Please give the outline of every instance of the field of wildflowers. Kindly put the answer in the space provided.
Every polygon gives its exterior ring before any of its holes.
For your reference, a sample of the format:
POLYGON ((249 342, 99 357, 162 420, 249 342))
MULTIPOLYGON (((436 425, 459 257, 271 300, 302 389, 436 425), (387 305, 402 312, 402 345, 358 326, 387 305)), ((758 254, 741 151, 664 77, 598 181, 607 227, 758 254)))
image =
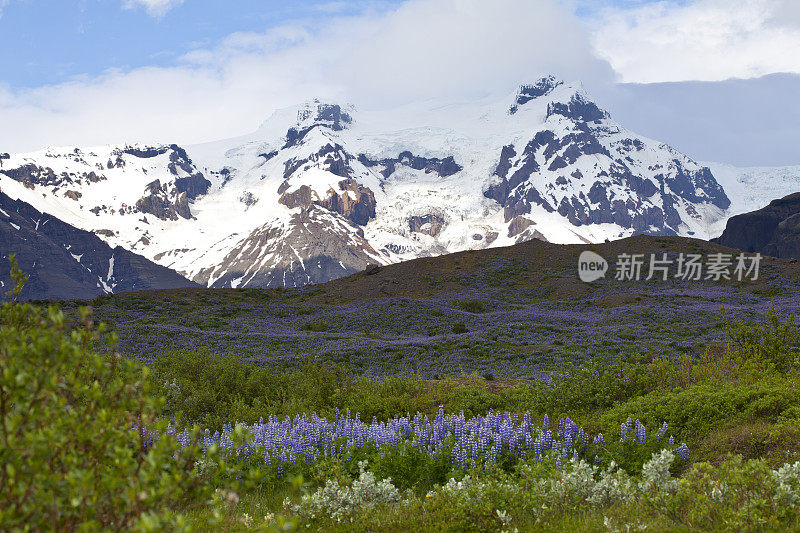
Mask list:
POLYGON ((332 362, 358 375, 377 377, 412 372, 427 378, 464 375, 475 372, 501 379, 545 378, 564 363, 620 354, 697 355, 725 338, 720 329, 720 312, 724 308, 729 316, 755 321, 772 306, 782 314, 800 313, 800 279, 775 277, 775 268, 767 263, 762 272, 765 281, 761 284, 697 282, 680 280, 640 282, 606 279, 584 286, 571 270, 537 270, 519 261, 497 258, 482 262, 468 272, 456 271, 446 284, 433 286, 425 297, 387 296, 379 292, 355 301, 343 302, 327 294, 326 285, 289 291, 240 290, 187 292, 177 297, 165 292, 119 295, 99 299, 94 305, 95 314, 119 334, 121 351, 148 360, 165 351, 194 351, 202 348, 217 354, 231 354, 279 370, 295 369, 310 361, 332 362), (506 272, 514 272, 512 280, 502 277, 506 272))
POLYGON ((34 529, 103 529, 265 531, 617 531, 797 530, 800 526, 800 339, 793 315, 800 306, 800 281, 781 264, 766 262, 759 283, 623 282, 605 280, 583 285, 557 261, 546 268, 504 254, 487 258, 475 253, 434 274, 413 268, 413 278, 356 277, 298 290, 163 291, 114 295, 92 300, 94 321, 82 302, 63 302, 63 311, 10 302, 3 306, 0 338, 0 531, 35 524, 34 529), (105 321, 118 336, 107 336, 95 324, 105 321))

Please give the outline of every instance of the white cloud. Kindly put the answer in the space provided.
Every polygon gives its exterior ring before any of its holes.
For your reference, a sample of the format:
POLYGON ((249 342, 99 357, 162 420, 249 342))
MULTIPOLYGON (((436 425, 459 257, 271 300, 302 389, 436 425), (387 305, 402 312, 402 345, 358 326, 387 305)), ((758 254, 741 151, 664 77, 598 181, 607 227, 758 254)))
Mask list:
POLYGON ((0 84, 0 152, 28 151, 51 145, 89 145, 126 142, 173 142, 187 144, 235 136, 254 130, 273 110, 316 97, 336 99, 375 108, 446 95, 457 98, 509 91, 548 72, 569 80, 579 80, 628 127, 675 145, 695 157, 756 164, 796 163, 800 113, 792 94, 800 84, 795 77, 745 84, 613 87, 614 69, 621 79, 644 82, 662 80, 721 80, 733 76, 750 77, 777 71, 800 72, 800 39, 800 1, 740 0, 736 10, 722 0, 699 0, 689 6, 667 1, 647 5, 631 0, 629 10, 608 10, 607 3, 589 0, 409 0, 397 7, 380 2, 364 3, 366 10, 357 16, 330 15, 343 7, 339 1, 324 5, 327 15, 258 33, 234 33, 216 45, 187 53, 176 66, 105 72, 102 76, 78 78, 58 85, 16 90, 0 84), (563 6, 569 2, 595 2, 595 33, 563 6), (598 49, 608 61, 598 58, 598 49))
POLYGON ((596 23, 595 43, 599 54, 608 60, 623 82, 650 82, 696 80, 722 80, 730 78, 750 78, 778 72, 800 73, 800 20, 800 3, 796 0, 698 0, 689 4, 663 1, 627 9, 613 8, 604 10, 596 23))
POLYGON ((215 48, 195 51, 185 56, 179 65, 166 68, 142 68, 127 72, 110 71, 99 77, 78 79, 58 85, 18 91, 0 86, 0 146, 5 151, 31 150, 47 145, 85 145, 135 141, 192 143, 238 135, 252 130, 274 110, 318 96, 347 100, 366 107, 378 107, 412 99, 451 95, 456 97, 514 90, 515 86, 551 72, 569 79, 610 79, 612 72, 606 63, 593 57, 588 33, 578 20, 552 0, 411 0, 397 8, 348 17, 328 18, 320 27, 287 26, 260 33, 232 34, 215 48))
POLYGON ((162 18, 167 12, 183 3, 183 0, 123 0, 123 7, 127 9, 133 9, 141 7, 145 9, 149 15, 155 18, 162 18))

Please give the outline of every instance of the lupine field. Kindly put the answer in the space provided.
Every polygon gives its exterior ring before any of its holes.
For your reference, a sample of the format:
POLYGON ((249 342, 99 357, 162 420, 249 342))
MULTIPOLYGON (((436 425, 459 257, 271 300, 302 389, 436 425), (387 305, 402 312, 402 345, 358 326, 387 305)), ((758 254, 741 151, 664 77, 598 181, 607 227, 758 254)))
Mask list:
MULTIPOLYGON (((402 442, 435 459, 438 455, 449 459, 453 466, 465 471, 481 466, 496 465, 503 453, 521 459, 530 458, 540 462, 551 458, 557 466, 569 460, 588 457, 597 463, 605 441, 602 432, 592 438, 570 418, 562 419, 551 429, 547 414, 538 426, 531 421, 530 413, 524 413, 521 417, 505 412, 467 418, 463 415, 447 415, 441 410, 433 420, 421 414, 411 417, 399 417, 383 422, 364 422, 349 412, 337 415, 334 421, 312 415, 279 420, 274 417, 249 426, 240 426, 253 436, 245 445, 237 444, 233 436, 234 428, 228 425, 213 433, 207 430, 202 437, 202 449, 207 450, 216 445, 237 458, 248 462, 256 456, 266 465, 275 466, 280 476, 299 461, 313 463, 324 458, 348 461, 351 450, 368 447, 396 449, 402 442)), ((634 423, 630 418, 620 427, 619 442, 643 445, 648 444, 646 427, 637 419, 634 423)), ((651 437, 651 441, 662 442, 681 458, 688 459, 689 450, 685 442, 676 447, 673 436, 665 437, 669 425, 665 422, 651 437)), ((177 431, 170 426, 166 433, 174 436, 179 443, 188 445, 194 440, 188 431, 177 431)))
MULTIPOLYGON (((0 470, 0 530, 397 531, 767 531, 800 529, 800 337, 793 316, 800 307, 800 268, 794 261, 766 259, 757 282, 616 281, 611 277, 584 285, 575 274, 578 248, 534 242, 508 248, 420 260, 301 289, 182 290, 119 294, 84 302, 59 302, 60 310, 13 303, 3 305, 1 410, 6 434, 0 456, 12 469, 0 470)), ((720 249, 715 245, 689 239, 638 237, 596 247, 606 258, 622 251, 674 253, 720 249)))
MULTIPOLYGON (((357 374, 377 377, 411 371, 427 378, 477 373, 510 379, 544 378, 562 363, 623 353, 698 354, 724 338, 718 326, 723 307, 729 315, 749 319, 760 317, 773 305, 779 312, 800 312, 800 270, 788 261, 763 266, 759 282, 629 281, 602 280, 586 286, 576 278, 577 253, 548 258, 513 250, 505 255, 482 252, 455 254, 448 267, 394 274, 390 267, 372 278, 360 275, 340 281, 288 291, 229 290, 119 295, 95 301, 95 315, 110 325, 120 336, 119 350, 147 359, 166 350, 190 351, 203 348, 219 354, 231 354, 277 369, 294 369, 311 359, 337 364, 357 374)), ((664 243, 643 241, 642 251, 680 249, 674 242, 663 238, 664 243)))

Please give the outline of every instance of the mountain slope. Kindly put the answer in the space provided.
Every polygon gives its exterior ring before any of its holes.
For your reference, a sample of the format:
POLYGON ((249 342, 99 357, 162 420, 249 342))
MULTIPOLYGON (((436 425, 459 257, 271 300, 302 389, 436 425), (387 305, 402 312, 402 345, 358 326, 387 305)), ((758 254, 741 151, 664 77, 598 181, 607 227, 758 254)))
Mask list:
MULTIPOLYGON (((119 247, 112 248, 94 234, 73 227, 52 216, 40 212, 24 202, 12 199, 0 191, 0 252, 5 260, 9 253, 15 253, 20 267, 29 277, 20 297, 40 299, 89 298, 102 294, 124 291, 186 287, 196 285, 168 268, 155 264, 143 257, 119 247)), ((8 264, 4 260, 5 265, 0 271, 0 285, 4 294, 11 288, 8 264)))
POLYGON ((277 112, 253 134, 236 139, 183 148, 175 145, 50 149, 30 154, 11 155, 0 162, 0 185, 5 192, 84 230, 94 231, 113 246, 123 246, 204 285, 216 287, 294 286, 336 278, 363 269, 367 263, 384 264, 462 250, 509 245, 535 238, 558 243, 600 242, 638 234, 679 235, 709 238, 722 223, 731 202, 708 169, 664 144, 630 133, 590 100, 580 85, 546 77, 506 98, 463 103, 430 102, 384 111, 362 111, 334 102, 315 101, 277 112))
POLYGON ((800 191, 800 166, 762 167, 744 167, 740 168, 725 164, 717 163, 705 163, 711 170, 716 179, 724 189, 732 201, 731 207, 727 210, 728 216, 719 220, 713 225, 712 236, 717 236, 721 235, 730 217, 758 210, 766 206, 774 200, 800 191))

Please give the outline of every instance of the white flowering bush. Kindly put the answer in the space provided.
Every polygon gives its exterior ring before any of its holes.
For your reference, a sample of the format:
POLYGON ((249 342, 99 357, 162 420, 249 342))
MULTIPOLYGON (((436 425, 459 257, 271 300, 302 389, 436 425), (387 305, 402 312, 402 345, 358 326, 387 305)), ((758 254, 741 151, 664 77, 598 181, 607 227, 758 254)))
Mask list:
POLYGON ((620 532, 675 529, 702 530, 727 529, 741 531, 778 530, 800 522, 800 462, 786 464, 773 471, 764 460, 743 461, 740 457, 733 457, 717 466, 706 463, 695 463, 678 479, 669 470, 676 458, 672 451, 664 450, 653 454, 643 466, 641 475, 632 476, 613 463, 604 468, 575 458, 558 470, 549 462, 533 461, 519 465, 513 474, 492 468, 476 469, 459 479, 452 477, 441 486, 435 486, 420 498, 411 492, 401 493, 388 478, 379 482, 361 461, 359 478, 350 485, 329 481, 314 493, 304 495, 297 505, 285 504, 312 529, 326 530, 336 523, 358 524, 358 530, 428 530, 446 523, 450 529, 460 531, 504 531, 527 530, 534 526, 554 530, 575 527, 575 519, 586 520, 586 529, 603 529, 620 532))
POLYGON ((644 492, 653 491, 657 492, 670 493, 676 491, 680 482, 671 476, 670 467, 675 460, 675 456, 670 450, 662 450, 661 452, 653 454, 651 460, 644 464, 642 470, 642 479, 639 483, 639 491, 644 492))
POLYGON ((775 501, 777 505, 785 507, 796 507, 800 502, 800 461, 792 464, 785 464, 778 469, 772 472, 772 477, 775 484, 775 501))
POLYGON ((302 517, 313 519, 325 515, 338 523, 360 511, 374 507, 379 504, 396 503, 402 499, 401 494, 389 478, 377 481, 373 473, 365 471, 366 462, 362 460, 359 464, 360 473, 359 478, 353 482, 351 486, 342 486, 336 480, 329 481, 315 492, 303 496, 299 504, 293 506, 294 513, 302 517))

